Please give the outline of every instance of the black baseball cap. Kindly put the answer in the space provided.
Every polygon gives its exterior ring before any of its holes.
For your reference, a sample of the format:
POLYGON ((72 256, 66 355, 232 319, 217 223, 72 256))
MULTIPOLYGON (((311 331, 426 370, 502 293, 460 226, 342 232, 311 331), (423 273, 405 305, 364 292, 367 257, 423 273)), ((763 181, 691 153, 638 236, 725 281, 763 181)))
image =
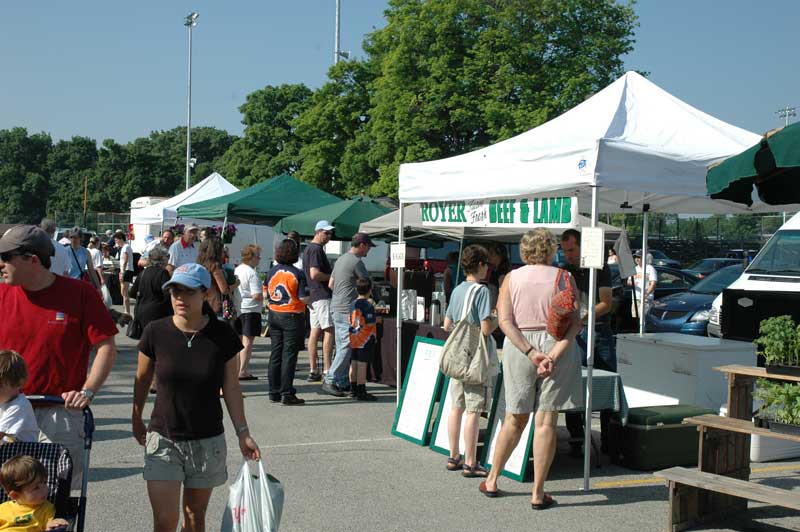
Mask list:
POLYGON ((37 226, 33 225, 20 225, 10 228, 0 239, 0 253, 5 253, 21 249, 41 257, 52 257, 55 253, 53 242, 48 233, 37 226))
POLYGON ((352 237, 351 244, 354 247, 362 244, 366 244, 370 247, 377 247, 372 241, 369 235, 362 232, 358 232, 352 237))

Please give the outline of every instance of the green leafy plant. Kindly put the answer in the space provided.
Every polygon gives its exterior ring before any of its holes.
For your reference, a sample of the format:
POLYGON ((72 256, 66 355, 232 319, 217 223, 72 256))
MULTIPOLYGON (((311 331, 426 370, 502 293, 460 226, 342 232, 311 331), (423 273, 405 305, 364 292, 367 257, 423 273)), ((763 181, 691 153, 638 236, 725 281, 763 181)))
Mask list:
POLYGON ((762 348, 757 353, 764 356, 768 365, 784 365, 795 366, 800 365, 800 341, 799 328, 790 315, 785 315, 766 319, 761 322, 759 329, 760 336, 753 342, 762 348))
POLYGON ((759 379, 753 396, 763 402, 761 409, 762 416, 782 423, 800 425, 800 384, 789 382, 777 382, 765 379, 759 379))

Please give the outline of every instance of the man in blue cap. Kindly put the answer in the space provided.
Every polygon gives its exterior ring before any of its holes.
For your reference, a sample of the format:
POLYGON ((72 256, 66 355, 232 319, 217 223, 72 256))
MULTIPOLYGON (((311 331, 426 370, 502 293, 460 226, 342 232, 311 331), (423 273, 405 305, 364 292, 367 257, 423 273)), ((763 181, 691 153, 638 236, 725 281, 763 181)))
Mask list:
POLYGON ((332 268, 325 251, 324 247, 331 239, 335 227, 326 220, 321 220, 316 224, 314 237, 308 244, 302 256, 303 270, 307 280, 310 296, 308 304, 311 329, 309 336, 308 347, 310 370, 307 382, 320 382, 329 369, 334 346, 333 323, 330 307, 332 292, 328 285, 332 268), (318 366, 318 342, 321 335, 323 339, 323 368, 324 374, 320 374, 318 366))

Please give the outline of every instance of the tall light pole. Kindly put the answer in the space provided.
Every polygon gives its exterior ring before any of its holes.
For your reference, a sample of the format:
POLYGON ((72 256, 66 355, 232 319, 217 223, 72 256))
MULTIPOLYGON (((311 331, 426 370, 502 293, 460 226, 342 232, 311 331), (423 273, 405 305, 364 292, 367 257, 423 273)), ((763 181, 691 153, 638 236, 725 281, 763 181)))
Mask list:
POLYGON ((788 126, 790 117, 796 117, 796 108, 792 106, 786 106, 779 109, 774 113, 780 118, 785 118, 785 126, 788 126))
POLYGON ((188 70, 188 93, 187 116, 187 134, 186 157, 186 189, 190 189, 191 155, 191 103, 192 63, 192 29, 197 26, 197 20, 200 15, 196 12, 192 12, 185 18, 184 25, 189 29, 189 47, 188 70))
POLYGON ((340 58, 348 59, 350 55, 350 51, 342 51, 340 48, 340 26, 341 4, 341 0, 336 0, 335 32, 334 55, 334 65, 338 63, 340 58))

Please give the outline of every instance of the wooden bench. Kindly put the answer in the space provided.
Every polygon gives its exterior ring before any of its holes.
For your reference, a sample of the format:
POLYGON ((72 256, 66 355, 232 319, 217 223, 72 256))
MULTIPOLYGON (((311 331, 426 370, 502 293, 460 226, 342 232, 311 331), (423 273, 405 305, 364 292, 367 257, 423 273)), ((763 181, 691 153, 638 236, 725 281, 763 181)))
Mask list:
POLYGON ((744 434, 757 435, 773 438, 783 439, 798 442, 800 439, 795 435, 776 432, 767 429, 755 427, 751 421, 737 419, 710 414, 703 415, 685 419, 683 423, 744 434))
POLYGON ((726 516, 727 512, 723 511, 713 514, 698 516, 697 509, 704 504, 703 498, 714 493, 742 499, 746 506, 746 500, 750 500, 800 510, 800 495, 796 492, 719 475, 681 467, 673 467, 653 474, 668 481, 672 532, 683 530, 701 522, 726 516))
POLYGON ((763 368, 732 365, 713 369, 728 374, 728 417, 705 415, 685 419, 684 423, 697 426, 699 434, 698 469, 671 468, 654 474, 669 480, 669 514, 668 529, 673 532, 683 530, 696 524, 730 516, 747 509, 747 500, 753 500, 800 510, 800 493, 783 490, 748 481, 750 477, 750 438, 753 434, 792 441, 800 442, 800 436, 773 432, 767 429, 755 427, 752 422, 752 395, 755 378, 760 377, 789 381, 800 381, 798 377, 767 374, 763 368))

